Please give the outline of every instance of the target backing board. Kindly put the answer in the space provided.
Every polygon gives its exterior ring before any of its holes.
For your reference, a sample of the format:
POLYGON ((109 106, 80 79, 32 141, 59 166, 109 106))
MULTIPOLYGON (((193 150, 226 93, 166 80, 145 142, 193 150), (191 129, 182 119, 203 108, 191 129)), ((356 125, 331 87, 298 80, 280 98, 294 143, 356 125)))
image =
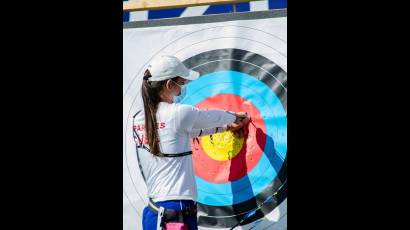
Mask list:
POLYGON ((147 189, 139 169, 132 133, 132 115, 142 108, 142 100, 140 91, 143 73, 152 59, 160 55, 172 55, 178 57, 187 67, 200 73, 200 78, 187 84, 187 94, 181 103, 189 104, 202 109, 214 108, 225 109, 232 111, 247 111, 252 119, 242 137, 237 137, 228 132, 205 136, 192 140, 192 144, 195 178, 198 190, 198 221, 199 229, 228 229, 235 225, 239 225, 234 229, 287 229, 287 39, 286 10, 265 12, 255 12, 221 16, 207 16, 130 24, 125 25, 123 31, 123 216, 123 225, 125 230, 142 229, 142 211, 147 203, 147 189))

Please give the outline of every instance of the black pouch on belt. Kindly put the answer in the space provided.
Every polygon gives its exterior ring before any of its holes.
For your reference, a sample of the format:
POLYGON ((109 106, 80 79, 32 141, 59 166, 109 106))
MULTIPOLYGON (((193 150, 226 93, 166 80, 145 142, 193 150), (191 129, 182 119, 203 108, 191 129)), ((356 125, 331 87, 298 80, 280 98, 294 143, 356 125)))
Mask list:
POLYGON ((176 222, 183 223, 184 221, 184 217, 187 217, 196 216, 197 212, 197 208, 196 204, 188 206, 188 207, 183 210, 178 211, 180 210, 167 209, 159 206, 150 198, 149 197, 148 207, 149 209, 158 215, 159 215, 159 227, 160 225, 163 229, 164 228, 166 223, 172 222, 176 222))

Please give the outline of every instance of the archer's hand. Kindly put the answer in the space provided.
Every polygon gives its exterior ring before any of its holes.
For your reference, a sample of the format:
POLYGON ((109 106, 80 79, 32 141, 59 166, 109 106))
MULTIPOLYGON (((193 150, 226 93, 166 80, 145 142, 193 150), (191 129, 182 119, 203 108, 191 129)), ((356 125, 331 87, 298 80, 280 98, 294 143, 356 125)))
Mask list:
POLYGON ((234 115, 236 115, 236 119, 235 122, 232 123, 227 126, 227 130, 229 130, 235 133, 236 132, 242 129, 244 125, 248 124, 250 120, 250 117, 246 114, 248 113, 243 112, 239 112, 234 115))

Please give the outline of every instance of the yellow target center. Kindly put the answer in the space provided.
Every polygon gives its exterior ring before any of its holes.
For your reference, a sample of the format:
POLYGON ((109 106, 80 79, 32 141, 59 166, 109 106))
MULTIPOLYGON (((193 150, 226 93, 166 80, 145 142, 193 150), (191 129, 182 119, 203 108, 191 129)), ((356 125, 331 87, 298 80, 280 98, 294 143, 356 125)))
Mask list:
POLYGON ((232 159, 239 153, 243 146, 244 138, 242 137, 235 137, 231 131, 223 131, 225 132, 205 136, 201 137, 200 141, 202 148, 206 154, 210 157, 215 160, 224 161, 232 159))

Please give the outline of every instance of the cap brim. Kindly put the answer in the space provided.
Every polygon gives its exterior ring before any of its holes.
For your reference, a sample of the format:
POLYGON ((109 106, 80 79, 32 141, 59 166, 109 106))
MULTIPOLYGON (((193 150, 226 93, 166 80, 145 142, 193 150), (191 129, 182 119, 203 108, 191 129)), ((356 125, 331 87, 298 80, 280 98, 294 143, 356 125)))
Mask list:
POLYGON ((191 70, 189 70, 189 75, 187 76, 180 76, 183 78, 191 81, 194 80, 198 79, 200 75, 198 72, 191 70))

